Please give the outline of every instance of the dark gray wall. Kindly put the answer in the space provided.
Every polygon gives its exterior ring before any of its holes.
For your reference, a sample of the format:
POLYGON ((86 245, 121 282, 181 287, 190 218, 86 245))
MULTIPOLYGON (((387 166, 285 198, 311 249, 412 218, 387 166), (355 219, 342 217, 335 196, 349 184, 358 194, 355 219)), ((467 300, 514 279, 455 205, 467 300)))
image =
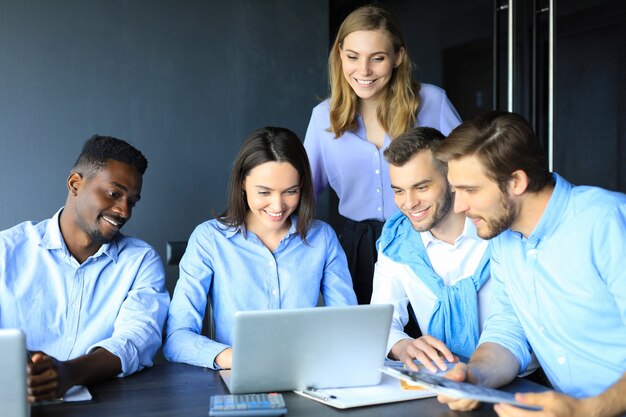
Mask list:
MULTIPOLYGON (((65 179, 84 141, 95 133, 126 139, 144 152, 149 160, 141 200, 124 232, 148 240, 164 257, 167 240, 186 240, 195 226, 223 209, 231 163, 241 143, 253 129, 268 125, 288 126, 303 138, 312 108, 327 92, 326 71, 328 27, 328 2, 319 0, 295 1, 288 0, 174 1, 148 0, 0 0, 0 193, 1 197, 0 230, 22 221, 47 219, 66 199, 65 179)), ((168 266, 168 285, 171 290, 178 271, 168 266)))

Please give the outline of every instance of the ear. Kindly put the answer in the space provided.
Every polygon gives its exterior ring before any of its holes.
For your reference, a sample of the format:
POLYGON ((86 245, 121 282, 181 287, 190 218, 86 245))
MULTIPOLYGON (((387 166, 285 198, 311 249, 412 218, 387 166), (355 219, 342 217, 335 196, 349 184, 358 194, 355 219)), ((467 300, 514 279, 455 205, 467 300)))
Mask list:
POLYGON ((397 68, 403 62, 405 55, 405 48, 403 47, 402 46, 396 55, 396 56, 394 64, 394 68, 397 68))
POLYGON ((528 177, 524 170, 518 170, 511 173, 511 178, 509 184, 509 193, 515 196, 519 196, 523 194, 527 190, 528 184, 528 177))
POLYGON ((78 194, 78 191, 82 185, 83 181, 83 177, 80 173, 76 172, 72 172, 69 176, 67 180, 67 184, 68 190, 74 197, 78 194))

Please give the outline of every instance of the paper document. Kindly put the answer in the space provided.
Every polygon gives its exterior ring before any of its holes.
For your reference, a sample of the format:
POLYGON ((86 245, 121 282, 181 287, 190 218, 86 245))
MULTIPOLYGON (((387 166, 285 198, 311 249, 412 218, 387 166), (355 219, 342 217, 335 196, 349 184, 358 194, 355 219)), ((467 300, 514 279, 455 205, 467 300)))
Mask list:
POLYGON ((92 400, 92 396, 89 391, 87 387, 80 385, 74 386, 68 390, 62 398, 64 402, 74 402, 87 401, 92 400))
POLYGON ((380 385, 344 388, 315 389, 311 388, 300 391, 293 391, 298 394, 330 406, 341 409, 394 402, 411 400, 436 396, 436 394, 426 389, 414 389, 408 390, 403 388, 398 380, 383 374, 380 385))
POLYGON ((74 386, 69 389, 63 397, 56 399, 37 402, 31 405, 36 406, 36 407, 62 403, 67 402, 81 402, 88 401, 92 400, 92 396, 89 391, 87 387, 80 385, 78 386, 74 386))

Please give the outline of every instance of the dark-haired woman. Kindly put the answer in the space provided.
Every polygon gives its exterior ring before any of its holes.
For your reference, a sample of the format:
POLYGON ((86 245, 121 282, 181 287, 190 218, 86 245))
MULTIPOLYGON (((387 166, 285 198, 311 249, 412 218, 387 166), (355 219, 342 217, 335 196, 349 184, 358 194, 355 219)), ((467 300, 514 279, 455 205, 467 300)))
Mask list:
POLYGON ((326 305, 348 305, 356 303, 345 256, 334 232, 329 225, 314 219, 314 198, 310 170, 305 150, 297 136, 287 129, 268 127, 253 132, 240 150, 234 164, 229 186, 227 209, 218 218, 201 223, 191 235, 186 251, 180 263, 180 274, 169 311, 164 354, 168 360, 217 369, 230 369, 232 361, 232 333, 234 315, 236 311, 310 307, 317 306, 320 291, 326 305), (202 323, 208 298, 211 303, 215 328, 215 339, 201 335, 202 323))

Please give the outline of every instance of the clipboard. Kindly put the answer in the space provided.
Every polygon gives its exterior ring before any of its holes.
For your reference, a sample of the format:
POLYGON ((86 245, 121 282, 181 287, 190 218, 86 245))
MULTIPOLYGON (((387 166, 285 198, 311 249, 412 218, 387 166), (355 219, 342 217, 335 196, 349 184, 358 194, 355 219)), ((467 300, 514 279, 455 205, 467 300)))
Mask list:
POLYGON ((419 389, 404 389, 398 380, 388 375, 383 374, 380 384, 371 386, 367 386, 344 388, 338 388, 318 389, 310 388, 303 390, 294 390, 295 393, 316 401, 339 409, 343 409, 395 402, 405 401, 432 397, 436 396, 436 393, 425 388, 419 389))

